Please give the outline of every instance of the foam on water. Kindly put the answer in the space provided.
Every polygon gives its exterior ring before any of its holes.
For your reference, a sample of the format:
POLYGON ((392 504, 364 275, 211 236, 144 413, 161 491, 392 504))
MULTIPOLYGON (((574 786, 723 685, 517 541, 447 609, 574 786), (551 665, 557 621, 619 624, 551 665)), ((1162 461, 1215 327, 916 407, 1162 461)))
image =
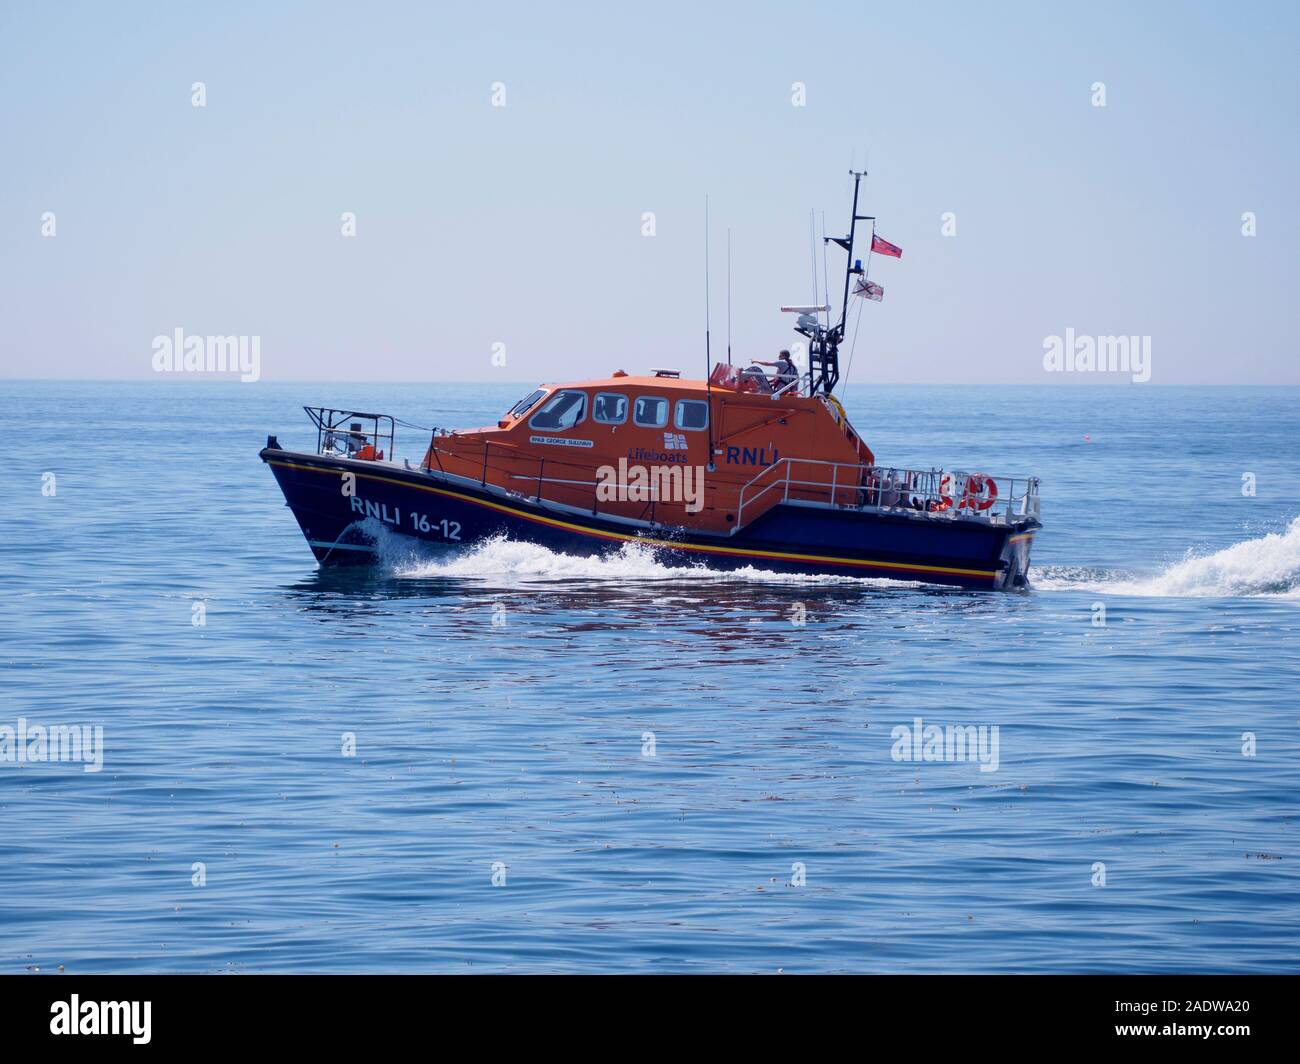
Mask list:
POLYGON ((1031 576, 1034 586, 1041 590, 1086 590, 1104 593, 1154 597, 1229 597, 1262 596, 1300 598, 1300 519, 1294 518, 1285 531, 1243 541, 1211 554, 1200 556, 1191 555, 1149 578, 1111 571, 1053 567, 1031 576))
POLYGON ((478 544, 451 550, 435 548, 395 532, 370 518, 360 527, 375 543, 380 566, 397 577, 422 579, 439 578, 482 580, 598 580, 630 582, 698 580, 804 584, 844 584, 898 587, 900 582, 851 576, 776 573, 751 566, 729 571, 712 570, 698 562, 667 563, 650 548, 630 543, 602 555, 578 556, 553 551, 543 546, 498 536, 478 544))
MULTIPOLYGON (((681 579, 805 584, 844 583, 898 587, 900 582, 848 575, 807 575, 779 573, 751 566, 731 571, 712 570, 697 562, 666 563, 654 550, 631 543, 596 557, 559 553, 539 545, 500 537, 455 550, 442 550, 393 532, 380 522, 369 520, 360 527, 375 541, 381 566, 396 576, 410 578, 553 580, 672 581, 681 579)), ((1286 531, 1246 540, 1209 555, 1189 556, 1151 577, 1121 571, 1057 566, 1031 571, 1032 586, 1039 591, 1080 591, 1150 597, 1227 597, 1268 596, 1300 599, 1300 518, 1293 519, 1286 531)))

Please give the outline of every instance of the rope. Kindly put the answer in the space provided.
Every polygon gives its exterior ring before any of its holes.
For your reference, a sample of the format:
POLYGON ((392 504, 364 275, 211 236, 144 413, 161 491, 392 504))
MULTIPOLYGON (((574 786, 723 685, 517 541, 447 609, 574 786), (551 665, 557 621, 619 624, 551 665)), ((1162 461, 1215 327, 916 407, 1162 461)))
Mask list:
POLYGON ((420 425, 398 418, 394 418, 394 423, 401 426, 428 432, 434 431, 434 427, 420 425))
POLYGON ((855 324, 848 363, 846 367, 843 380, 846 387, 851 372, 863 307, 865 306, 865 297, 859 301, 857 314, 855 318, 855 324))

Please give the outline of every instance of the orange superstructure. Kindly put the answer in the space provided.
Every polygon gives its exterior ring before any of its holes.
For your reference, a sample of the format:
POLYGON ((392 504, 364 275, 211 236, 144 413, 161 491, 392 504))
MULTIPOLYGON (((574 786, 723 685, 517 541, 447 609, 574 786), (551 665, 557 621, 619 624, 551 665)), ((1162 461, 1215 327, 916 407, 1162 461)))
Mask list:
MULTIPOLYGON (((515 407, 494 426, 436 436, 425 454, 424 467, 493 484, 521 495, 641 520, 711 531, 726 531, 735 525, 744 487, 761 481, 762 472, 786 458, 810 484, 778 493, 769 491, 760 507, 805 494, 825 500, 832 488, 842 504, 854 504, 865 484, 845 484, 837 466, 871 465, 875 457, 832 399, 754 390, 753 381, 719 366, 712 382, 679 379, 676 375, 632 376, 621 373, 602 379, 542 386, 515 407), (698 478, 700 497, 688 499, 679 492, 657 490, 651 499, 635 491, 610 490, 637 484, 648 473, 659 484, 698 478)), ((762 511, 751 508, 744 515, 748 522, 762 511)))

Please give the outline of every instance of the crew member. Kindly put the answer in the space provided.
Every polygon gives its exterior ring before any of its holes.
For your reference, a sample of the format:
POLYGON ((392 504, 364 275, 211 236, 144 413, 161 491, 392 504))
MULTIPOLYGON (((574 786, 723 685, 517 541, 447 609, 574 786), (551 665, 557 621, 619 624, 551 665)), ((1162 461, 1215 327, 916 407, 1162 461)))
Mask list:
POLYGON ((789 351, 782 349, 779 354, 778 360, 772 362, 754 359, 755 364, 775 367, 775 372, 771 375, 770 383, 774 391, 779 390, 798 378, 798 370, 793 362, 789 351))

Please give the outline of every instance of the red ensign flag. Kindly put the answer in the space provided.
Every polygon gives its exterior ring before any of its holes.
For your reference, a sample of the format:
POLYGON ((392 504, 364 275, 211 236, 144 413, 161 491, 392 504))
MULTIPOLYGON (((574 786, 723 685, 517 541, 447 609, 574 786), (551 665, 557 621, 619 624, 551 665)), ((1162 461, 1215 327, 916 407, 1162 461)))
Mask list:
POLYGON ((895 245, 873 234, 871 248, 872 252, 890 257, 901 258, 902 253, 902 249, 895 245))

